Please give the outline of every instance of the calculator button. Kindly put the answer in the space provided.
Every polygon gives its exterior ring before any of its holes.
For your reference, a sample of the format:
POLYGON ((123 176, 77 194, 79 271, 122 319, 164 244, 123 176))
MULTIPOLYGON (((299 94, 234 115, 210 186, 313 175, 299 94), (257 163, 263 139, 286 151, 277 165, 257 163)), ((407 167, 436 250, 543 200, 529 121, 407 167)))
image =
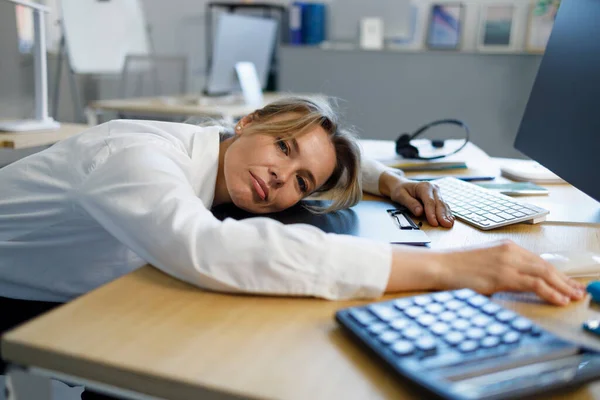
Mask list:
POLYGON ((417 340, 416 339, 415 346, 416 348, 427 353, 431 353, 435 352, 436 348, 437 347, 436 342, 433 338, 429 337, 422 337, 417 340))
POLYGON ((482 315, 478 315, 471 319, 471 323, 476 326, 479 327, 484 327, 488 325, 492 319, 489 317, 485 315, 481 314, 482 315))
POLYGON ((406 328, 402 331, 402 335, 406 338, 410 340, 414 340, 423 335, 425 333, 424 332, 421 328, 414 326, 406 328))
POLYGON ((526 332, 532 329, 533 324, 528 320, 524 318, 520 317, 511 322, 511 326, 515 329, 520 332, 526 332))
POLYGON ((467 340, 458 345, 458 349, 462 352, 466 353, 474 351, 479 347, 479 345, 476 341, 472 340, 467 340))
POLYGON ((432 302, 432 300, 430 296, 424 296, 426 295, 422 296, 417 296, 413 298, 413 302, 417 305, 422 306, 426 305, 432 302))
POLYGON ((507 332, 508 328, 505 325, 497 323, 494 323, 487 327, 487 332, 492 335, 496 335, 498 336, 503 334, 507 332))
POLYGON ((447 333, 450 329, 449 325, 443 322, 440 322, 436 323, 430 327, 430 331, 437 335, 443 335, 447 333))
POLYGON ((469 319, 478 313, 478 311, 477 310, 470 307, 466 307, 462 308, 456 312, 457 315, 462 318, 469 319))
POLYGON ((455 313, 450 311, 447 311, 442 313, 437 317, 442 321, 448 322, 457 318, 457 317, 455 313))
POLYGON ((360 324, 364 326, 366 326, 372 323, 377 321, 374 315, 364 309, 360 309, 354 308, 356 309, 350 309, 349 312, 356 321, 360 324))
POLYGON ((369 306, 369 310, 383 321, 390 321, 402 315, 400 312, 394 308, 388 305, 376 304, 369 306))
POLYGON ((466 336, 470 339, 477 340, 482 338, 486 336, 486 334, 484 330, 480 328, 471 328, 466 331, 466 336))
POLYGON ((392 321, 388 323, 390 327, 396 330, 402 330, 406 328, 410 325, 411 325, 411 321, 410 321, 406 319, 401 318, 393 320, 392 321))
POLYGON ((494 336, 488 336, 481 340, 481 346, 485 348, 491 348, 496 346, 500 344, 500 340, 498 337, 494 336))
POLYGON ((410 299, 397 299, 392 302, 395 307, 401 310, 404 310, 411 307, 413 304, 412 300, 410 299))
POLYGON ((504 310, 496 314, 496 319, 502 322, 507 322, 515 318, 516 316, 517 315, 513 312, 508 310, 504 310))
POLYGON ((483 312, 489 315, 493 315, 495 314, 502 309, 500 306, 494 303, 490 302, 490 303, 484 305, 481 309, 483 312))
POLYGON ((465 340, 465 337, 463 333, 455 331, 451 331, 444 335, 444 340, 449 344, 454 346, 459 344, 460 343, 465 340))
POLYGON ((461 299, 463 300, 475 295, 475 292, 469 289, 462 289, 454 292, 454 296, 459 299, 461 299))
POLYGON ((468 329, 471 325, 468 320, 462 319, 456 319, 458 320, 454 320, 451 324, 454 329, 461 331, 468 329))
POLYGON ((431 325, 438 321, 437 320, 433 315, 427 314, 423 314, 418 317, 417 318, 417 322, 422 325, 426 327, 431 325))
POLYGON ((477 308, 482 306, 490 301, 485 297, 480 295, 479 295, 471 297, 467 300, 469 302, 468 303, 477 308))
POLYGON ((441 304, 437 303, 432 303, 425 306, 425 311, 431 314, 438 314, 444 311, 446 309, 441 304))
POLYGON ((452 311, 457 310, 464 307, 465 305, 465 303, 461 301, 457 300, 452 300, 444 304, 447 309, 452 311))
POLYGON ((505 333, 502 338, 502 341, 507 344, 512 344, 517 342, 520 340, 521 336, 518 332, 512 331, 508 331, 510 332, 505 333))
POLYGON ((409 317, 414 318, 424 313, 424 311, 421 307, 415 306, 409 308, 404 311, 409 317))
POLYGON ((533 326, 530 332, 531 335, 535 337, 537 337, 541 335, 542 334, 542 330, 539 327, 533 326))
POLYGON ((445 302, 450 300, 453 299, 453 295, 448 292, 438 292, 440 293, 436 293, 431 296, 434 300, 440 303, 445 303, 445 302))
POLYGON ((388 329, 388 325, 384 323, 380 322, 381 323, 376 323, 372 324, 367 328, 370 333, 373 334, 377 335, 388 329))
POLYGON ((384 343, 388 344, 400 339, 400 335, 398 332, 389 330, 378 335, 378 339, 384 343))
POLYGON ((395 342, 394 342, 390 347, 392 351, 396 354, 400 356, 405 356, 410 355, 414 353, 415 349, 414 345, 410 342, 405 340, 399 340, 395 342))

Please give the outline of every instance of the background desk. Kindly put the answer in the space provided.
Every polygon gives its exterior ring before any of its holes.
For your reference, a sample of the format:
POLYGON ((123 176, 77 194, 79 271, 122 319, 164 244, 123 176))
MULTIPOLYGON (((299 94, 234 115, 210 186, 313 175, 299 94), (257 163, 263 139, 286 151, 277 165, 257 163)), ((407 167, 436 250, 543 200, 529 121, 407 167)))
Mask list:
MULTIPOLYGON (((231 295, 208 293, 176 280, 149 266, 138 270, 24 325, 6 335, 2 343, 4 356, 14 363, 29 367, 31 372, 86 383, 91 386, 95 382, 170 399, 211 398, 218 393, 223 398, 332 399, 358 399, 423 398, 423 393, 396 379, 388 370, 345 335, 332 319, 338 308, 364 303, 360 301, 334 302, 321 300, 231 295)), ((511 239, 534 252, 555 251, 563 249, 600 251, 600 230, 592 227, 553 225, 516 225, 486 232, 458 222, 452 230, 425 227, 435 248, 449 248, 479 244, 494 240, 511 239)), ((600 349, 600 342, 584 333, 579 326, 588 317, 600 317, 600 312, 585 300, 560 308, 538 303, 534 300, 520 301, 517 295, 500 294, 493 297, 496 301, 525 315, 558 334, 600 349)), ((568 398, 585 399, 600 398, 600 384, 593 384, 568 393, 568 398)), ((563 196, 570 187, 555 187, 563 196)), ((565 398, 561 393, 546 398, 565 398)))
MULTIPOLYGON (((103 111, 111 111, 130 115, 153 116, 184 117, 197 116, 215 118, 220 118, 231 121, 244 116, 255 110, 259 107, 246 105, 240 100, 231 101, 227 99, 205 98, 194 95, 179 97, 162 97, 106 100, 90 102, 86 111, 88 125, 94 125, 98 124, 97 115, 103 111)), ((264 105, 279 99, 295 95, 292 93, 264 93, 264 105)), ((309 97, 313 94, 303 94, 309 97)))
POLYGON ((46 145, 50 145, 81 132, 89 127, 83 124, 61 123, 60 128, 55 130, 48 130, 28 132, 0 132, 0 148, 17 149, 21 149, 46 145))

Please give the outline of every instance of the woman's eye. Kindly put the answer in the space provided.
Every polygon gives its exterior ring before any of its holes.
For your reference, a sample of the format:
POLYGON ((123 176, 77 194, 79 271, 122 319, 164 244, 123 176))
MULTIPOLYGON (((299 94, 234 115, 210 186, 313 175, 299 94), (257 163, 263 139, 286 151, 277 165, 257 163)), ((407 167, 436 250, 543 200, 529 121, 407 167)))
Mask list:
POLYGON ((306 193, 308 191, 308 187, 305 180, 302 178, 298 176, 297 178, 300 189, 303 193, 306 193))
POLYGON ((284 154, 288 155, 289 153, 289 148, 286 143, 285 141, 278 139, 276 143, 279 148, 284 154))

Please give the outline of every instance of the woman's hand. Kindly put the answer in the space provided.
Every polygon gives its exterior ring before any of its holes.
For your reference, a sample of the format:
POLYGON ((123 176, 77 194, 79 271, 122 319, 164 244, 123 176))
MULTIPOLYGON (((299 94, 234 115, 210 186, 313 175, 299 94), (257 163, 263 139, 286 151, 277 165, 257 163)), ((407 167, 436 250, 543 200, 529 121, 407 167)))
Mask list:
POLYGON ((533 292, 550 303, 558 305, 566 305, 572 300, 580 300, 585 294, 585 286, 578 282, 568 277, 537 255, 522 248, 509 240, 481 247, 449 252, 440 254, 441 267, 439 271, 439 281, 440 289, 470 288, 482 294, 490 294, 501 291, 510 291, 533 292))
POLYGON ((467 249, 435 252, 428 250, 398 246, 393 246, 392 268, 386 289, 387 293, 421 290, 449 290, 463 288, 469 288, 486 295, 502 291, 533 292, 546 301, 558 305, 566 305, 572 300, 579 300, 585 296, 585 286, 568 277, 537 255, 522 248, 510 241, 503 241, 467 249))
POLYGON ((435 227, 440 225, 447 228, 452 228, 455 219, 449 207, 443 200, 436 185, 429 182, 422 182, 412 181, 406 178, 397 176, 387 172, 380 177, 380 189, 381 193, 390 197, 390 199, 408 208, 416 216, 421 216, 424 212, 429 224, 435 227))

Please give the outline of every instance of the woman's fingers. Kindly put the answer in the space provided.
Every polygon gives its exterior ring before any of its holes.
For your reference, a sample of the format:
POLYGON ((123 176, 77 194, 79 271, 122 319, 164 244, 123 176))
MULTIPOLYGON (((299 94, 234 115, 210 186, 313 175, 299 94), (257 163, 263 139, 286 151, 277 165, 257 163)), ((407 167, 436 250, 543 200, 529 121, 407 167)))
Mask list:
POLYGON ((529 275, 522 275, 516 278, 512 288, 521 291, 536 293, 539 297, 553 304, 560 305, 565 305, 569 303, 571 299, 569 296, 562 293, 558 290, 550 285, 542 278, 529 275))
POLYGON ((434 195, 434 188, 432 184, 428 182, 422 182, 417 184, 416 188, 416 192, 418 196, 421 200, 424 206, 426 218, 431 226, 437 227, 439 224, 436 211, 437 206, 436 201, 434 195))
POLYGON ((453 226, 454 222, 454 218, 449 208, 446 203, 442 200, 441 196, 437 187, 433 187, 433 195, 436 206, 436 216, 439 223, 443 226, 448 228, 453 226))
POLYGON ((416 216, 420 216, 423 211, 423 207, 420 201, 413 197, 406 189, 407 188, 402 188, 398 193, 396 199, 392 199, 403 205, 410 209, 412 213, 416 216))

